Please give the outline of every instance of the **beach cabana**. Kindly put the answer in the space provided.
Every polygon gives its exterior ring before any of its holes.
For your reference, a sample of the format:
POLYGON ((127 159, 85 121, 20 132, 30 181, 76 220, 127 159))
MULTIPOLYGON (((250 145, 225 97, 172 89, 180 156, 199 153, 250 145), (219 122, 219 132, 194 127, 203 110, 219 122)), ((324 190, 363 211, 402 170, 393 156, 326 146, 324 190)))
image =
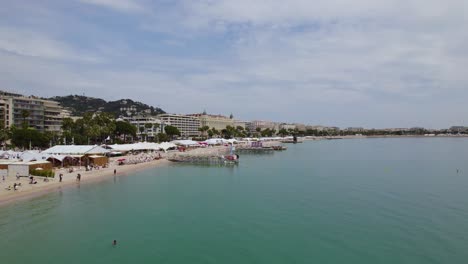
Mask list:
POLYGON ((107 156, 93 155, 88 156, 88 157, 90 164, 99 166, 103 166, 109 163, 109 158, 107 156))
POLYGON ((14 177, 18 174, 20 176, 29 176, 29 172, 32 170, 38 170, 36 169, 47 170, 51 170, 52 168, 52 163, 51 163, 47 161, 37 161, 25 162, 21 162, 17 161, 19 162, 11 162, 8 166, 8 174, 6 174, 10 177, 14 177))
POLYGON ((80 165, 81 163, 81 159, 85 156, 81 155, 50 155, 46 160, 52 163, 54 167, 59 167, 59 166, 63 167, 80 165))

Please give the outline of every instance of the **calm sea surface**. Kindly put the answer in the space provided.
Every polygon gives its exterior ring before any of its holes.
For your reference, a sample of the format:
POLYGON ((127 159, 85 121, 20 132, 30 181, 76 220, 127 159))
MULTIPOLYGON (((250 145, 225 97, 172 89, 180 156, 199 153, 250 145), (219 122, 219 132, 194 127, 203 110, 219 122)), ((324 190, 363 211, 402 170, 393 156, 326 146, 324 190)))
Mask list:
POLYGON ((0 263, 185 263, 269 263, 468 263, 468 138, 422 138, 417 139, 363 139, 308 142, 289 146, 287 151, 261 155, 241 155, 241 163, 234 167, 212 167, 177 165, 153 169, 92 184, 83 184, 78 188, 71 188, 35 199, 0 208, 0 263), (113 239, 119 240, 116 247, 110 246, 113 239))

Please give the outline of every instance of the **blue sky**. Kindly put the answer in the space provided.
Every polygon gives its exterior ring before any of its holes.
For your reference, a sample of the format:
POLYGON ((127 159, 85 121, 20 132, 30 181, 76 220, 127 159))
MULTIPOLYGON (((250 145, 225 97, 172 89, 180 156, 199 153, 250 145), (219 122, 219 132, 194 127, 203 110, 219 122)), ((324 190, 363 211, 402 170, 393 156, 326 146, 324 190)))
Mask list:
POLYGON ((36 0, 3 1, 0 13, 0 89, 43 96, 82 94, 111 100, 129 98, 160 107, 169 112, 188 113, 206 111, 216 114, 233 114, 242 120, 263 119, 276 121, 299 122, 315 125, 358 126, 383 128, 422 126, 430 128, 442 128, 454 125, 468 125, 468 2, 460 0, 434 1, 411 1, 337 0, 323 1, 301 0, 278 1, 266 0, 68 0, 36 0))

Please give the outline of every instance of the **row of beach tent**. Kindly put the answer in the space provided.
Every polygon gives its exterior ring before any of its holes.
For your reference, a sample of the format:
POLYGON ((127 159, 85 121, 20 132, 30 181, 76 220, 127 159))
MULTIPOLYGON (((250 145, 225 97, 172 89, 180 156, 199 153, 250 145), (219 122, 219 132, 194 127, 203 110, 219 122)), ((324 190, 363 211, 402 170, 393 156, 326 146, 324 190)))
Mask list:
POLYGON ((19 152, 10 150, 6 151, 0 151, 0 159, 20 159, 25 161, 44 160, 52 157, 57 160, 62 161, 67 157, 71 156, 86 155, 105 155, 106 153, 136 151, 159 151, 161 150, 166 152, 170 149, 174 149, 179 146, 190 147, 195 147, 213 145, 235 144, 243 142, 262 141, 267 141, 282 140, 286 138, 278 137, 265 137, 263 138, 244 138, 239 141, 235 139, 212 138, 204 141, 182 140, 175 140, 171 142, 156 143, 150 142, 141 142, 130 144, 118 144, 98 146, 96 145, 57 145, 41 152, 37 151, 24 151, 19 152))

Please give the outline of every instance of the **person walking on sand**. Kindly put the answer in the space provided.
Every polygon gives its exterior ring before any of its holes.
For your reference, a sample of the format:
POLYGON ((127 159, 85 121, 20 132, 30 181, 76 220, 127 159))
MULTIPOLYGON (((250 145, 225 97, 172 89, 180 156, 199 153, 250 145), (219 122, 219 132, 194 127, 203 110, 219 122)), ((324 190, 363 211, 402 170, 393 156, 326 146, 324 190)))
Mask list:
POLYGON ((116 169, 114 169, 114 175, 116 175, 116 169))
POLYGON ((81 174, 77 174, 77 181, 80 181, 81 179, 81 174))
POLYGON ((59 182, 62 182, 63 176, 63 174, 59 174, 59 182))

